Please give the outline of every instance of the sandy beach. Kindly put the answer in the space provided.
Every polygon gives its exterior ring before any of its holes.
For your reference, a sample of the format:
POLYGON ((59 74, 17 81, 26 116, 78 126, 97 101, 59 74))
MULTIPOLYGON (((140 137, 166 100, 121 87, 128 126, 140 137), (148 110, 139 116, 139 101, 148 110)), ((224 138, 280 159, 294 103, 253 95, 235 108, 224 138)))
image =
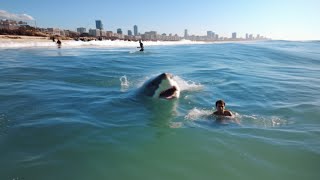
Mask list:
POLYGON ((50 40, 49 37, 30 36, 26 36, 12 35, 0 35, 0 41, 4 42, 8 41, 13 42, 32 42, 30 41, 35 42, 46 42, 50 40))
POLYGON ((49 39, 49 37, 31 36, 10 35, 9 35, 0 35, 0 48, 17 48, 36 47, 52 47, 56 46, 56 43, 49 39))

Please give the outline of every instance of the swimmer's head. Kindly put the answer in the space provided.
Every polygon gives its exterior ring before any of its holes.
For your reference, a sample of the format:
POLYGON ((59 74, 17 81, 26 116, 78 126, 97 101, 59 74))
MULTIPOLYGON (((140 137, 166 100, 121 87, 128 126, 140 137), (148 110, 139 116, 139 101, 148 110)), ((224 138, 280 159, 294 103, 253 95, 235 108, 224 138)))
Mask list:
POLYGON ((220 100, 216 101, 216 105, 215 103, 216 107, 216 110, 219 112, 223 112, 225 108, 225 102, 223 100, 220 100))
POLYGON ((218 105, 222 105, 225 106, 225 102, 223 100, 219 100, 218 101, 217 100, 215 104, 216 108, 218 105))

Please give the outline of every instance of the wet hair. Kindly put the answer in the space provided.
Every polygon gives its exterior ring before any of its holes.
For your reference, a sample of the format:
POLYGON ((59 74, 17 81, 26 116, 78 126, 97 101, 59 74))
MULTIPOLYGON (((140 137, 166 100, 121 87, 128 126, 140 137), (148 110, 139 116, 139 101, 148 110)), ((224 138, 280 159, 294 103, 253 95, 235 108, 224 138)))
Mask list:
POLYGON ((222 100, 217 100, 215 104, 216 107, 218 104, 223 104, 225 107, 225 102, 222 100))

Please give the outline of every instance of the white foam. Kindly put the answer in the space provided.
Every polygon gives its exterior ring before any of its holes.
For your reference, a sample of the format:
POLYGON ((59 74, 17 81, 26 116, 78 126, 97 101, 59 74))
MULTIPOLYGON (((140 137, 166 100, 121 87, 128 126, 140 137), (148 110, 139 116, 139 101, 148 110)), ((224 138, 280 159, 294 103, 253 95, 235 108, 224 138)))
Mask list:
POLYGON ((206 110, 194 108, 192 109, 191 109, 185 117, 185 119, 191 120, 195 120, 200 119, 204 117, 209 117, 212 113, 212 111, 210 110, 206 110))
POLYGON ((26 42, 22 42, 6 41, 0 41, 0 48, 19 48, 36 47, 56 47, 58 46, 54 43, 49 41, 47 42, 38 42, 34 41, 26 42))
POLYGON ((203 85, 202 85, 199 83, 194 82, 190 80, 185 80, 178 76, 174 76, 173 79, 179 84, 181 91, 199 91, 203 89, 203 85))
MULTIPOLYGON (((138 46, 138 42, 132 41, 114 40, 114 41, 109 40, 97 41, 90 41, 86 42, 82 41, 69 40, 63 41, 62 39, 62 47, 70 47, 74 48, 76 47, 80 48, 89 47, 98 47, 96 48, 102 47, 117 48, 136 47, 138 46)), ((46 41, 44 40, 39 41, 32 39, 29 40, 27 39, 22 41, 12 40, 1 40, 0 43, 0 48, 16 48, 37 47, 57 47, 56 43, 51 41, 51 40, 46 41)), ((187 40, 182 40, 178 41, 144 41, 144 46, 159 46, 178 45, 199 44, 205 44, 208 42, 198 42, 187 40)))
POLYGON ((269 127, 277 127, 282 126, 288 124, 288 120, 284 119, 281 118, 276 116, 266 117, 258 115, 244 115, 236 114, 236 118, 237 116, 240 120, 241 119, 242 124, 250 125, 252 126, 268 128, 269 127))
POLYGON ((120 77, 121 86, 121 90, 122 92, 126 91, 129 87, 129 82, 126 76, 126 75, 120 77))

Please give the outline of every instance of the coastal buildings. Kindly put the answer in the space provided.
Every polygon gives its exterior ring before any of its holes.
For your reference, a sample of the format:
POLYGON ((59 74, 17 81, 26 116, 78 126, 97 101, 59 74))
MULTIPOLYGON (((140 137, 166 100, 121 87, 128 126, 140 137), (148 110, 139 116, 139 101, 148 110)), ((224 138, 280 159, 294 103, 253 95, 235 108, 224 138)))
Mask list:
POLYGON ((208 40, 215 40, 215 33, 211 31, 207 31, 207 36, 208 40))
POLYGON ((103 25, 101 20, 96 20, 96 29, 103 30, 103 25))
POLYGON ((136 25, 134 25, 134 36, 137 36, 138 34, 138 26, 136 25))
POLYGON ((77 31, 79 34, 86 33, 86 28, 82 27, 78 28, 77 27, 77 31))
POLYGON ((133 32, 131 28, 127 30, 127 35, 124 35, 121 28, 116 29, 115 34, 111 31, 105 31, 101 20, 95 20, 95 29, 89 29, 89 32, 87 34, 87 28, 83 27, 76 28, 76 32, 71 31, 67 30, 63 30, 58 28, 40 28, 32 27, 21 21, 18 22, 13 20, 0 20, 0 33, 8 34, 7 30, 8 31, 12 31, 13 34, 15 30, 19 29, 19 31, 26 29, 34 28, 29 32, 41 31, 42 35, 55 36, 80 37, 79 36, 83 37, 96 38, 100 40, 107 39, 116 40, 114 39, 127 40, 139 40, 141 39, 145 41, 177 41, 183 39, 194 41, 226 41, 230 40, 234 41, 247 40, 263 40, 268 39, 259 34, 255 35, 246 33, 244 38, 238 37, 236 32, 232 32, 231 37, 224 37, 220 36, 211 30, 206 31, 206 35, 201 35, 203 36, 189 34, 188 28, 184 30, 184 35, 185 36, 181 37, 176 34, 171 34, 167 35, 166 33, 157 33, 157 31, 149 31, 140 34, 138 31, 138 26, 136 25, 133 26, 133 32))
POLYGON ((92 36, 96 37, 100 36, 101 32, 101 30, 99 29, 89 29, 89 35, 92 36))
POLYGON ((120 28, 117 29, 117 34, 121 34, 119 35, 123 34, 122 31, 122 29, 120 28))
POLYGON ((13 20, 9 20, 5 19, 6 20, 0 20, 0 29, 4 29, 13 30, 18 29, 20 27, 26 26, 27 24, 26 22, 20 21, 18 22, 13 20))
POLYGON ((188 30, 186 28, 184 31, 184 38, 187 39, 188 37, 188 30))
POLYGON ((146 32, 144 33, 146 34, 142 35, 142 39, 145 40, 149 40, 153 41, 157 40, 157 32, 155 31, 149 31, 151 32, 146 32))
POLYGON ((61 30, 58 28, 47 28, 47 33, 51 35, 55 35, 60 36, 61 34, 61 30))
POLYGON ((232 39, 237 39, 237 34, 238 33, 234 32, 232 34, 232 39))

